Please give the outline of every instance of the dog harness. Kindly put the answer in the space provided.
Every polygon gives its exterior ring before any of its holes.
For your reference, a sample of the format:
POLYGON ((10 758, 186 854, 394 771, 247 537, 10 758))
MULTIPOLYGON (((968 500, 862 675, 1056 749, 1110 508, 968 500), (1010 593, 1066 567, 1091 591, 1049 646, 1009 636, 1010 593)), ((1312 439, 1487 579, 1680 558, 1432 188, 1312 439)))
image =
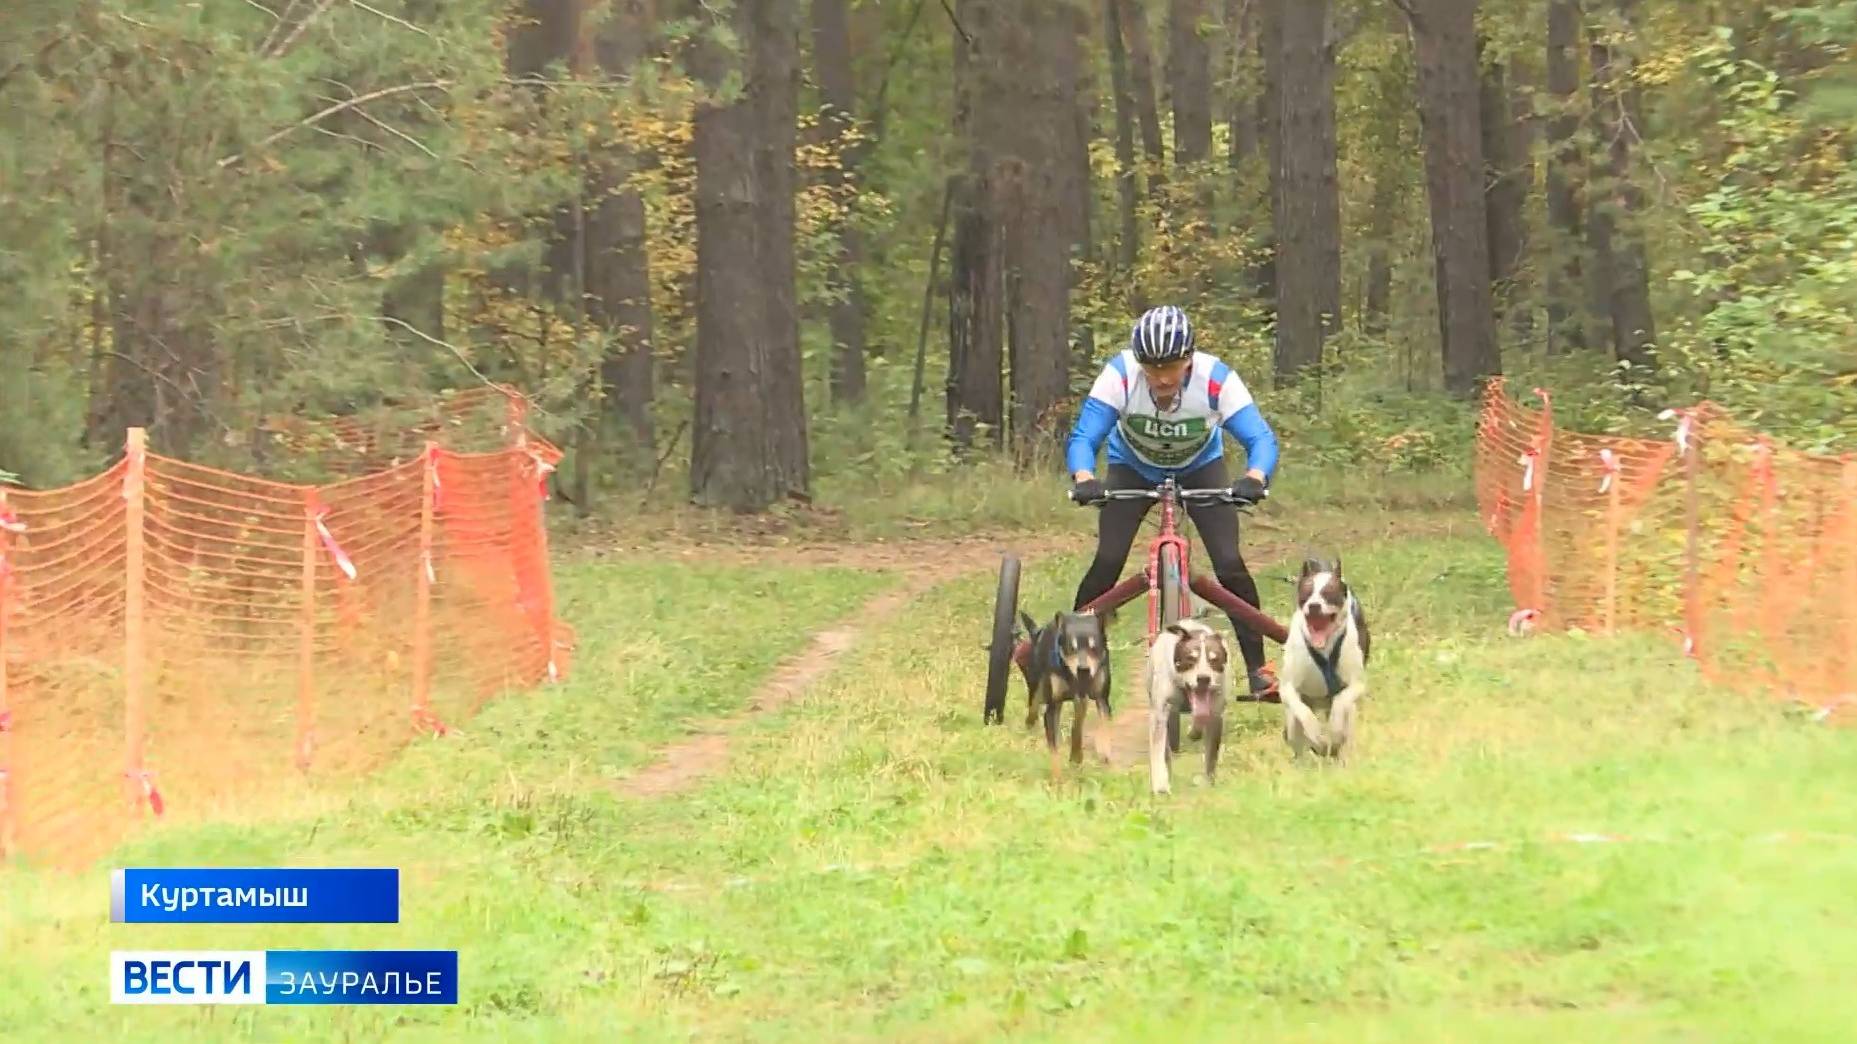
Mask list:
MULTIPOLYGON (((1337 663, 1341 650, 1341 644, 1337 642, 1335 652, 1332 656, 1326 656, 1311 643, 1305 635, 1305 645, 1322 676, 1330 698, 1336 696, 1345 686, 1339 674, 1337 663)), ((1343 628, 1351 623, 1355 606, 1353 597, 1350 593, 1344 612, 1343 628)))
POLYGON ((1327 695, 1331 698, 1335 696, 1345 687, 1339 675, 1335 661, 1340 651, 1338 647, 1334 657, 1327 657, 1305 638, 1305 644, 1311 657, 1321 673, 1328 691, 1327 695))

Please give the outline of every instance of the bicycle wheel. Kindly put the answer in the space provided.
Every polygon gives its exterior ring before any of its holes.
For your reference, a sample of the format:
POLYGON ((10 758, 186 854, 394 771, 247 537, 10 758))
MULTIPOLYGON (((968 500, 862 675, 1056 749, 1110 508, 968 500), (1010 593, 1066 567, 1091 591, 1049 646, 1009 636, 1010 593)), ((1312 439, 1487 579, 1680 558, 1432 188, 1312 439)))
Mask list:
MULTIPOLYGON (((1160 625, 1163 630, 1184 617, 1187 593, 1184 588, 1182 570, 1177 548, 1163 545, 1159 554, 1160 625)), ((1170 709, 1167 724, 1167 741, 1170 750, 1177 754, 1181 746, 1180 728, 1181 724, 1181 709, 1176 706, 1170 709)))
POLYGON ((1012 655, 1017 642, 1016 629, 1017 598, 1021 567, 1020 560, 1014 555, 1008 554, 1002 557, 996 592, 995 611, 989 652, 988 671, 982 723, 1002 723, 1013 663, 1012 655))

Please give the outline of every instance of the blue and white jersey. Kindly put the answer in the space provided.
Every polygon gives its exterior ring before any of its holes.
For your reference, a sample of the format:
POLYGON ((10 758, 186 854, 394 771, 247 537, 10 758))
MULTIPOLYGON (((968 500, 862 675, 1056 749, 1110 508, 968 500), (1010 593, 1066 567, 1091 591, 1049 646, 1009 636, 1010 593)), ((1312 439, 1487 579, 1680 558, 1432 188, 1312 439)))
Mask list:
POLYGON ((1248 467, 1261 471, 1268 481, 1277 463, 1277 440, 1242 380, 1223 361, 1201 351, 1193 354, 1190 373, 1170 410, 1159 410, 1145 375, 1130 350, 1125 349, 1109 359, 1084 402, 1065 449, 1068 471, 1094 470, 1097 452, 1107 438, 1109 462, 1128 466, 1152 482, 1194 470, 1223 456, 1223 434, 1229 432, 1246 450, 1248 467))

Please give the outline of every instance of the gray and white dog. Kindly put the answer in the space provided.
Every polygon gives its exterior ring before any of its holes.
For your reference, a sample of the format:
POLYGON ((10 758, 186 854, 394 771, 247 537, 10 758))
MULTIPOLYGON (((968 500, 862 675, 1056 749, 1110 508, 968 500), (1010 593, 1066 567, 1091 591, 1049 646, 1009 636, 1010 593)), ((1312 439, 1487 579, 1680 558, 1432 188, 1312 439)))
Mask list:
POLYGON ((1204 769, 1208 784, 1214 780, 1222 739, 1223 715, 1230 691, 1229 650, 1222 634, 1200 620, 1187 618, 1170 625, 1159 634, 1149 649, 1147 680, 1150 726, 1149 744, 1151 789, 1154 794, 1169 793, 1172 753, 1169 731, 1175 709, 1190 711, 1194 731, 1205 736, 1204 769))
POLYGON ((1284 718, 1284 739, 1298 759, 1306 749, 1345 761, 1345 752, 1355 730, 1359 703, 1368 693, 1367 664, 1371 641, 1364 610, 1343 578, 1339 557, 1331 565, 1310 558, 1303 563, 1297 586, 1297 609, 1289 625, 1279 682, 1284 718), (1326 729, 1315 715, 1324 710, 1328 716, 1326 729))

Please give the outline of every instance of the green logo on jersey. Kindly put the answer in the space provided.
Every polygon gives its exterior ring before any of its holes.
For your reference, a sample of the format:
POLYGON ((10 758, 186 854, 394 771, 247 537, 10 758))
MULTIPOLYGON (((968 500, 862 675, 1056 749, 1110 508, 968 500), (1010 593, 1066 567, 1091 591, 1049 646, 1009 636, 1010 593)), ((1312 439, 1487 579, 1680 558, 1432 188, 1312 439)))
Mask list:
POLYGON ((1154 416, 1132 415, 1123 418, 1121 424, 1124 436, 1141 457, 1158 466, 1169 467, 1182 465, 1190 461, 1206 444, 1210 436, 1209 422, 1203 417, 1187 417, 1174 420, 1165 420, 1154 416))

